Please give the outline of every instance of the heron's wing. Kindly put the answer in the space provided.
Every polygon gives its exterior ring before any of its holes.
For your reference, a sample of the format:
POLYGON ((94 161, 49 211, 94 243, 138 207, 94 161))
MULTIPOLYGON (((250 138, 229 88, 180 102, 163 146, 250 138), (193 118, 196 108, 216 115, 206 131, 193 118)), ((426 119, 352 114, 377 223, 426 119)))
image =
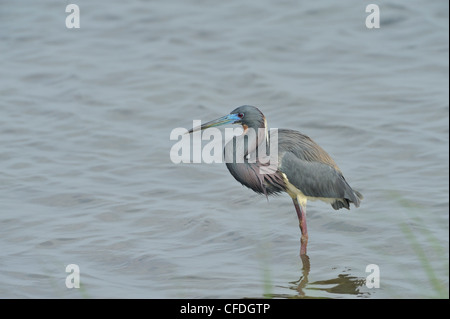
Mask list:
POLYGON ((341 173, 329 165, 317 162, 312 162, 300 159, 294 154, 290 152, 286 152, 281 159, 280 171, 284 173, 291 184, 298 188, 304 195, 311 197, 336 198, 344 198, 346 194, 345 190, 349 187, 341 173))
POLYGON ((286 130, 279 130, 278 135, 278 150, 281 160, 279 171, 284 172, 290 183, 300 190, 305 195, 310 197, 338 199, 331 205, 336 209, 344 207, 349 208, 349 202, 353 202, 355 206, 359 206, 361 196, 350 187, 339 168, 333 160, 321 147, 308 137, 296 131, 286 130))
POLYGON ((330 166, 340 172, 340 169, 328 153, 309 137, 297 131, 284 129, 278 129, 278 131, 272 132, 271 130, 271 139, 276 138, 278 142, 278 148, 279 154, 283 154, 285 152, 291 152, 298 158, 310 162, 319 162, 330 166))

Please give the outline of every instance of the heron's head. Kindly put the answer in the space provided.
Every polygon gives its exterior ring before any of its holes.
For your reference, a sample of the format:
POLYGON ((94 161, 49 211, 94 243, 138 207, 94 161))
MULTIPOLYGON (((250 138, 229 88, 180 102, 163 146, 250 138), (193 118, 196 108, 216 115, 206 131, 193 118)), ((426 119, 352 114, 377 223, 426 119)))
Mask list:
POLYGON ((257 129, 266 127, 266 122, 265 117, 261 111, 257 108, 253 106, 248 105, 244 105, 237 108, 227 115, 212 121, 205 123, 199 127, 191 129, 188 133, 192 133, 194 131, 202 130, 207 128, 219 126, 229 124, 240 124, 244 128, 244 132, 249 128, 257 129))

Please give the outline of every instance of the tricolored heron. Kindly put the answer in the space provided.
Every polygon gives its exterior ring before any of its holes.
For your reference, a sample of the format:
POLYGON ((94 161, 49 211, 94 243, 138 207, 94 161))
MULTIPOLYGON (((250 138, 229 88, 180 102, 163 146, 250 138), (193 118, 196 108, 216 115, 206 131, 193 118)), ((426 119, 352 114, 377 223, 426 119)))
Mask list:
POLYGON ((226 161, 226 166, 235 179, 245 186, 258 193, 268 195, 286 192, 291 196, 297 213, 301 235, 301 242, 300 255, 305 255, 308 239, 306 219, 306 208, 307 200, 321 200, 331 204, 335 210, 342 208, 350 209, 350 202, 358 208, 363 197, 359 192, 352 189, 345 179, 341 171, 332 158, 317 144, 309 137, 295 130, 281 129, 273 131, 268 131, 265 117, 257 107, 246 105, 234 109, 230 114, 192 129, 187 133, 212 127, 228 124, 241 124, 244 130, 242 136, 235 136, 225 145, 225 156, 232 155, 231 160, 226 161), (262 168, 267 167, 267 160, 262 161, 258 149, 268 150, 270 143, 278 142, 278 156, 275 169, 262 171, 262 168), (250 129, 259 132, 254 139, 247 138, 247 143, 243 142, 250 129), (248 157, 250 153, 255 154, 256 160, 250 161, 248 157), (244 149, 239 153, 239 147, 244 149))

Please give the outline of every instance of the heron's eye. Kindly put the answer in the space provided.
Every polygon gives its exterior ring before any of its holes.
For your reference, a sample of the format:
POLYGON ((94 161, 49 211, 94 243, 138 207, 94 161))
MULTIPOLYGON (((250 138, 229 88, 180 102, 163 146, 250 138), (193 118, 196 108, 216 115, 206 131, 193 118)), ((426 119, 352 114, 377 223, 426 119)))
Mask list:
POLYGON ((238 113, 238 117, 242 119, 244 117, 244 113, 238 113))

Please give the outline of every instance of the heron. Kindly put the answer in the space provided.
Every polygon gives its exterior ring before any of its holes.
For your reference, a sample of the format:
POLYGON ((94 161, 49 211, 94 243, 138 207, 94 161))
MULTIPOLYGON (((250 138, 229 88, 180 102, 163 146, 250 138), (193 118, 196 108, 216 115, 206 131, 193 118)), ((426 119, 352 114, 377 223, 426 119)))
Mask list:
POLYGON ((243 130, 242 134, 234 137, 226 143, 224 150, 224 156, 231 155, 231 160, 226 160, 226 166, 233 177, 243 185, 260 194, 269 195, 274 195, 286 192, 292 199, 298 219, 301 233, 300 242, 300 256, 306 255, 307 251, 308 235, 306 219, 306 206, 308 200, 320 200, 330 204, 336 210, 343 208, 350 209, 350 202, 358 208, 363 197, 361 193, 352 189, 344 177, 342 172, 328 153, 308 136, 297 131, 288 129, 268 130, 265 116, 256 106, 244 105, 236 108, 229 114, 203 124, 188 131, 189 134, 196 131, 228 124, 237 124, 242 126, 243 130), (278 144, 276 166, 273 170, 268 169, 269 162, 261 160, 274 142, 278 144), (245 138, 251 131, 258 132, 253 135, 257 138, 245 138), (250 155, 257 157, 250 160, 250 155), (261 148, 266 151, 258 152, 261 148))

